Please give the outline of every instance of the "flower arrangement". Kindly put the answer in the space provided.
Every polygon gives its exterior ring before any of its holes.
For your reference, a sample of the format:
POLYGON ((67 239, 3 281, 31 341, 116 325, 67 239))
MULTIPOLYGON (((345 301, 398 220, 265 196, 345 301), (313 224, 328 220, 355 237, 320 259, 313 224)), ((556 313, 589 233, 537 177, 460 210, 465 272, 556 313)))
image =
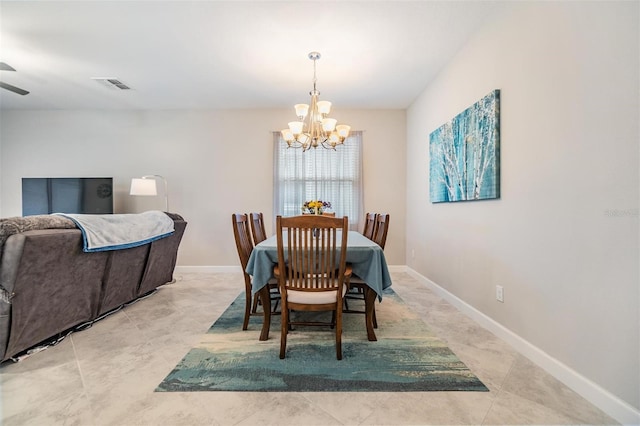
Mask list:
POLYGON ((303 213, 307 212, 313 214, 322 214, 325 209, 331 208, 331 203, 326 201, 318 200, 310 200, 312 201, 307 201, 303 204, 302 209, 303 213))

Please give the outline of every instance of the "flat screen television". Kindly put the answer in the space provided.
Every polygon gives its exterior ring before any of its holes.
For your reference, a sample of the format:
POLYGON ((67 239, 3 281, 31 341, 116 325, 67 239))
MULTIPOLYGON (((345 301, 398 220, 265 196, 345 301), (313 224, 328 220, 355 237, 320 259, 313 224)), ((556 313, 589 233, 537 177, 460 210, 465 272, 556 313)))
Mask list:
POLYGON ((80 178, 22 178, 22 216, 57 213, 104 214, 113 214, 113 177, 82 177, 80 178))

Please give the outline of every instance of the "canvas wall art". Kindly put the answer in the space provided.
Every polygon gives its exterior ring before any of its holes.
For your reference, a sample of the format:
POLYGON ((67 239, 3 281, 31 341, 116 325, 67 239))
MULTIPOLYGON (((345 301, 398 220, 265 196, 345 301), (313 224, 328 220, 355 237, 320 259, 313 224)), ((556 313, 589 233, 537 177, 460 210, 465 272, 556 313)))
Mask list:
POLYGON ((500 197, 499 178, 499 109, 500 90, 495 90, 431 133, 429 137, 430 145, 430 199, 432 203, 493 199, 500 197))

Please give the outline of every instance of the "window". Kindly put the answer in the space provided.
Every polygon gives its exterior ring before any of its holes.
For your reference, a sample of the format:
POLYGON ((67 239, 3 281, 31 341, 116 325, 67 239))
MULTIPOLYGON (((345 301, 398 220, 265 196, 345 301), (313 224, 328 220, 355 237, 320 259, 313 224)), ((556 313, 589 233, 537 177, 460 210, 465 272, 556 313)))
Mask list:
POLYGON ((279 131, 274 133, 274 215, 291 216, 301 214, 301 207, 305 201, 316 200, 329 201, 337 217, 348 216, 351 229, 357 230, 363 213, 362 151, 362 132, 356 130, 335 151, 322 148, 311 149, 303 153, 301 149, 288 148, 279 131))

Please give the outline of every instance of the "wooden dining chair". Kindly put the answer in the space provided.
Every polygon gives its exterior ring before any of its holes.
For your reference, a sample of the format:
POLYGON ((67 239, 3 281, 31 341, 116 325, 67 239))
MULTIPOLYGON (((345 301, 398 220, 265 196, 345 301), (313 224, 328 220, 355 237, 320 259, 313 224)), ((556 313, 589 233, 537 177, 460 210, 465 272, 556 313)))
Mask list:
MULTIPOLYGON (((249 220, 247 214, 234 213, 232 217, 233 230, 237 249, 244 278, 245 286, 245 309, 242 329, 247 331, 250 315, 263 315, 263 313, 258 313, 256 308, 252 310, 253 305, 252 300, 258 300, 258 294, 252 297, 252 280, 250 275, 245 271, 251 254, 253 250, 253 245, 251 240, 249 220)), ((277 280, 271 279, 268 284, 270 291, 270 302, 274 302, 273 309, 275 312, 277 304, 277 295, 273 293, 277 292, 277 280)))
POLYGON ((281 331, 280 360, 285 358, 288 333, 293 325, 318 326, 330 326, 334 328, 336 341, 336 358, 342 360, 342 320, 343 298, 351 272, 351 267, 346 264, 347 242, 349 222, 347 217, 335 218, 322 215, 303 215, 285 218, 277 215, 277 229, 278 275, 282 306, 281 311, 281 331), (333 313, 331 322, 292 320, 291 311, 329 311, 333 313))
POLYGON ((250 213, 251 225, 251 230, 253 241, 254 246, 267 239, 262 212, 257 213, 254 212, 250 213))
POLYGON ((369 239, 373 240, 373 237, 375 229, 377 214, 375 213, 367 213, 365 217, 365 221, 364 228, 362 234, 369 239))
POLYGON ((390 218, 390 214, 378 214, 376 218, 376 222, 374 234, 372 240, 375 242, 383 249, 385 248, 390 218))
MULTIPOLYGON (((252 232, 253 242, 254 246, 267 239, 266 231, 264 226, 263 213, 261 212, 257 213, 253 212, 250 214, 251 234, 252 232)), ((274 282, 270 287, 270 291, 272 300, 276 298, 276 303, 278 298, 277 283, 274 282)), ((258 306, 261 302, 259 297, 254 297, 252 305, 251 312, 253 314, 257 313, 258 306)))
MULTIPOLYGON (((361 299, 364 303, 365 294, 367 283, 356 275, 353 275, 349 282, 349 291, 345 297, 345 304, 344 313, 354 313, 365 314, 366 310, 353 309, 349 307, 348 300, 351 299, 361 299)), ((390 216, 389 214, 376 214, 375 223, 373 234, 370 238, 384 250, 387 236, 390 216)), ((374 328, 378 327, 374 302, 372 318, 374 328)))

